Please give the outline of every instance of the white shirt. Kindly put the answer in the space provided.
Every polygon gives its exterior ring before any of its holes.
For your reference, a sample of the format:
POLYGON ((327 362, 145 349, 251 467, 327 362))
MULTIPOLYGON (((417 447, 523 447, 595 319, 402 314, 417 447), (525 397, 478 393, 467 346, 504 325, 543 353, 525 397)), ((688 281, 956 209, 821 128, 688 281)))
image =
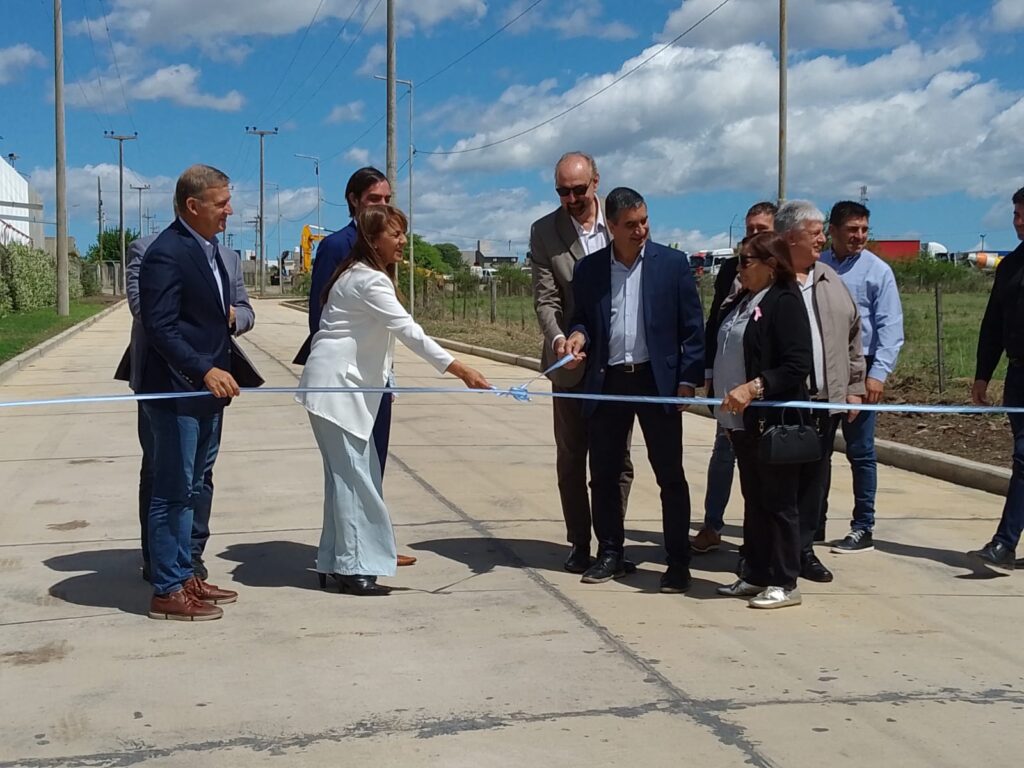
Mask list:
POLYGON ((575 218, 570 217, 577 232, 577 236, 585 253, 589 255, 607 246, 610 240, 603 212, 601 206, 597 204, 597 216, 591 230, 586 230, 575 218))
POLYGON ((206 257, 216 283, 218 296, 223 310, 227 312, 224 302, 223 282, 217 264, 215 256, 218 243, 216 236, 210 241, 205 239, 182 219, 179 216, 179 220, 186 229, 190 232, 200 245, 206 257))
POLYGON ((801 293, 810 322, 813 357, 813 368, 814 378, 813 385, 818 389, 814 399, 827 399, 827 384, 825 376, 823 343, 813 301, 813 292, 814 270, 813 265, 805 280, 800 286, 801 293))

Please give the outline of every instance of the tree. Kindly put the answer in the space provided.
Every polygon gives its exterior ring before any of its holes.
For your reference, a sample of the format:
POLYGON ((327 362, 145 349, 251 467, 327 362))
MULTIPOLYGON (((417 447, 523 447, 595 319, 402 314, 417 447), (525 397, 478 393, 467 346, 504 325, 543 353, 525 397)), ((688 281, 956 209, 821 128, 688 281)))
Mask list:
POLYGON ((519 264, 515 263, 513 264, 503 264, 499 265, 496 271, 496 276, 501 285, 505 286, 506 291, 506 295, 519 294, 520 290, 529 285, 531 281, 531 277, 529 273, 523 270, 519 264))
MULTIPOLYGON (((84 259, 89 262, 104 261, 120 261, 120 230, 116 228, 105 229, 102 235, 100 245, 94 242, 90 246, 84 259)), ((126 227, 125 234, 126 251, 129 243, 140 236, 138 231, 126 227)))
POLYGON ((443 260, 450 266, 453 271, 460 269, 463 264, 460 248, 452 243, 441 243, 435 245, 443 260))
MULTIPOLYGON (((422 268, 445 274, 451 273, 452 269, 445 261, 436 247, 418 235, 414 233, 415 251, 414 255, 417 268, 422 268)), ((407 243, 404 252, 404 258, 407 262, 409 255, 409 248, 407 243)))

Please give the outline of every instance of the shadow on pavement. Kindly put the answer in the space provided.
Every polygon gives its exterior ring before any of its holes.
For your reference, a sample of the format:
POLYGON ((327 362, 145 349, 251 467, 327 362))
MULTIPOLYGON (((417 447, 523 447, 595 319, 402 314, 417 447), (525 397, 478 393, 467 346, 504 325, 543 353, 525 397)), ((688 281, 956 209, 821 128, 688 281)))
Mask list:
POLYGON ((318 589, 316 575, 314 570, 317 551, 315 546, 288 541, 269 541, 256 543, 230 545, 216 556, 222 559, 238 563, 231 572, 235 582, 246 586, 276 588, 286 587, 304 589, 318 589))
MULTIPOLYGON (((409 548, 419 551, 427 551, 463 564, 476 575, 491 573, 496 567, 527 568, 539 571, 552 571, 564 574, 563 563, 568 551, 567 544, 529 539, 464 537, 432 540, 410 543, 409 548)), ((656 546, 627 546, 625 556, 639 565, 636 571, 616 581, 640 592, 653 593, 659 592, 659 581, 664 569, 664 555, 660 543, 656 546), (646 563, 657 565, 656 569, 641 567, 646 563)), ((694 579, 692 588, 686 596, 699 599, 716 598, 714 590, 719 584, 702 579, 694 579)), ((602 585, 587 585, 599 591, 602 585)))
POLYGON ((141 558, 138 548, 126 549, 103 549, 58 556, 45 560, 43 564, 55 571, 70 572, 83 572, 54 584, 48 591, 51 596, 78 605, 111 608, 134 614, 144 615, 148 613, 151 588, 141 577, 141 558))
POLYGON ((876 549, 882 552, 898 556, 930 560, 952 568, 960 568, 970 572, 963 574, 958 574, 955 578, 966 580, 984 580, 1008 576, 1008 573, 991 568, 978 558, 963 552, 952 550, 933 548, 875 539, 874 543, 876 549))

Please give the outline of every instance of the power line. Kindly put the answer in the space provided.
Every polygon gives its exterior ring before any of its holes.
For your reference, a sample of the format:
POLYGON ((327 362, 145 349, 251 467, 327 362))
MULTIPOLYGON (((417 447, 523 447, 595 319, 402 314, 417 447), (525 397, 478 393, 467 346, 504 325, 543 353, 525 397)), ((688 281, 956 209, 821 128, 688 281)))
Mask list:
POLYGON ((478 50, 484 45, 514 24, 544 0, 536 0, 524 10, 490 35, 461 55, 434 73, 417 83, 417 88, 421 88, 451 68, 465 59, 478 50))
POLYGON ((278 107, 270 113, 270 117, 274 116, 284 109, 309 80, 340 38, 344 33, 353 17, 364 4, 365 0, 358 0, 358 1, 335 36, 316 62, 299 83, 299 84, 292 89, 287 99, 278 107))
POLYGON ((364 21, 361 27, 333 68, 303 104, 292 112, 285 120, 285 122, 293 118, 304 109, 307 104, 317 95, 332 77, 353 47, 359 39, 380 6, 383 0, 378 0, 373 9, 364 21))
POLYGON ((104 4, 104 0, 98 0, 101 9, 104 26, 106 33, 107 40, 115 70, 119 83, 123 102, 133 130, 137 132, 137 127, 134 122, 130 107, 128 103, 124 84, 116 54, 114 49, 107 19, 108 15, 104 4))
MULTIPOLYGON (((286 67, 272 93, 265 103, 271 105, 295 62, 307 38, 312 27, 316 21, 324 4, 325 0, 320 1, 297 46, 294 51, 291 59, 286 67)), ((262 116, 262 110, 257 116, 257 122, 262 116)))
POLYGON ((732 0, 722 0, 719 4, 692 25, 638 64, 589 96, 547 119, 533 126, 501 139, 486 143, 482 145, 457 150, 439 151, 428 151, 416 150, 417 154, 434 155, 456 155, 485 150, 515 140, 557 120, 574 111, 607 91, 637 71, 706 21, 732 0))

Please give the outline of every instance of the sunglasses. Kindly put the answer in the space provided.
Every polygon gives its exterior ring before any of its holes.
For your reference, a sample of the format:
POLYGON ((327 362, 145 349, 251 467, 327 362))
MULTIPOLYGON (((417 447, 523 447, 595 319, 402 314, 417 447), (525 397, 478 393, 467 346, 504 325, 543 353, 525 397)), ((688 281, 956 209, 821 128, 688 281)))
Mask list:
POLYGON ((577 197, 581 197, 585 195, 590 186, 591 182, 586 183, 588 184, 569 187, 563 187, 565 186, 556 187, 555 190, 559 197, 567 197, 571 194, 577 197))
POLYGON ((747 256, 739 256, 739 268, 744 269, 749 267, 752 263, 759 262, 763 262, 765 260, 757 257, 747 256))

